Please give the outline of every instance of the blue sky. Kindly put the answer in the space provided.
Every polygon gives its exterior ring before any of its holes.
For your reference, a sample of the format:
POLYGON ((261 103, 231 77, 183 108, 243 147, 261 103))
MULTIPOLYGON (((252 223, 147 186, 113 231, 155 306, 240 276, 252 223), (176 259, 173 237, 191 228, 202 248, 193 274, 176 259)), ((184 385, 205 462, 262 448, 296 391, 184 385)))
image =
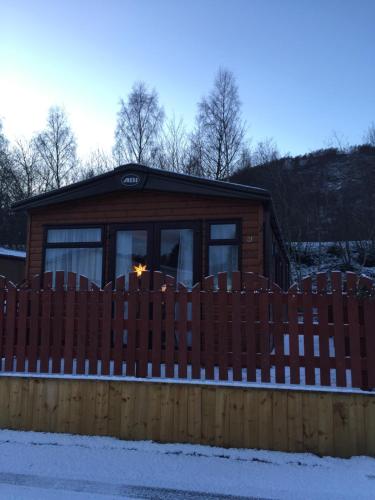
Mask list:
POLYGON ((48 107, 54 104, 65 106, 83 156, 98 147, 111 150, 119 99, 127 95, 134 81, 142 80, 156 89, 167 113, 183 117, 188 128, 193 127, 197 102, 211 87, 217 69, 221 66, 230 69, 236 75, 249 135, 254 143, 265 137, 274 137, 282 153, 298 154, 327 146, 334 130, 344 141, 354 144, 360 142, 366 129, 375 118, 375 0, 63 0, 0 0, 0 114, 8 137, 28 136, 44 126, 48 107))

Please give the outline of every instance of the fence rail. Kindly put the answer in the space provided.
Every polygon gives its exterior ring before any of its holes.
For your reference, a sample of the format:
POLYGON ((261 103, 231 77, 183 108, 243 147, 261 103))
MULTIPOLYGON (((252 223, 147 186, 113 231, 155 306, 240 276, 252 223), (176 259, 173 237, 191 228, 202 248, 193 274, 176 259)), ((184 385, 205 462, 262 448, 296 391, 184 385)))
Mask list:
POLYGON ((51 273, 35 276, 29 285, 18 289, 4 278, 0 280, 0 372, 17 372, 106 375, 207 380, 238 381, 347 387, 375 389, 375 303, 373 281, 347 272, 343 280, 341 272, 319 273, 316 280, 305 278, 299 288, 296 284, 285 292, 262 276, 249 273, 233 272, 230 290, 226 273, 219 273, 217 287, 211 275, 190 290, 159 272, 144 272, 140 278, 131 272, 125 288, 125 277, 118 278, 114 284, 109 283, 102 289, 88 282, 87 278, 70 273, 65 278, 63 272, 56 272, 54 281, 51 273))

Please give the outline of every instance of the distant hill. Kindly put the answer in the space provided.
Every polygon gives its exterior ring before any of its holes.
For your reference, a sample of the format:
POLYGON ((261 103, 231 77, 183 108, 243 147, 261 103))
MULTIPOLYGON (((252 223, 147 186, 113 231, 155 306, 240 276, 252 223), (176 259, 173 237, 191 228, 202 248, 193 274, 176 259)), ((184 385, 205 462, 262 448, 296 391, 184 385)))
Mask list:
POLYGON ((320 150, 302 156, 282 158, 260 166, 244 168, 235 172, 231 178, 232 182, 258 186, 270 190, 284 237, 287 241, 326 241, 375 240, 375 147, 368 145, 361 145, 344 152, 333 148, 320 150))

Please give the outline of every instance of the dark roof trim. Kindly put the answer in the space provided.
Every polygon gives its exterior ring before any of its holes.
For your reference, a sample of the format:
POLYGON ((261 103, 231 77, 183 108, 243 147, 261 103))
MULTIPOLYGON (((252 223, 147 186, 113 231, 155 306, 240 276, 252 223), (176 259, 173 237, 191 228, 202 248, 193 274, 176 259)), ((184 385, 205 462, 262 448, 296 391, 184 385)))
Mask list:
POLYGON ((260 188, 227 182, 213 180, 156 169, 136 164, 128 164, 117 168, 111 171, 68 186, 22 200, 13 204, 13 210, 25 210, 94 196, 117 191, 149 190, 223 197, 247 199, 265 201, 270 200, 269 192, 260 188), (125 178, 131 178, 127 183, 125 178))

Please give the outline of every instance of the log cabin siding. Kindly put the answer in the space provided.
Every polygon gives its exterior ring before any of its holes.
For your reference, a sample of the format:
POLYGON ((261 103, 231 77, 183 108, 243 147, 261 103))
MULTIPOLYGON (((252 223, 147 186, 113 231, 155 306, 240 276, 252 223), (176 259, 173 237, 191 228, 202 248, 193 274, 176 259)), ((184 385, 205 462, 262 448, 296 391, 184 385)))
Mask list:
POLYGON ((201 256, 202 273, 206 274, 206 244, 207 238, 205 221, 228 219, 237 219, 241 221, 242 234, 241 265, 242 271, 250 271, 264 273, 263 262, 263 228, 264 216, 262 203, 257 201, 214 197, 205 197, 197 195, 168 193, 164 192, 138 191, 136 192, 116 192, 91 198, 82 199, 72 202, 61 203, 42 208, 31 209, 29 213, 29 232, 27 254, 27 279, 42 271, 45 227, 49 225, 84 224, 93 224, 104 225, 106 246, 104 250, 105 262, 105 282, 110 280, 109 271, 110 246, 109 235, 110 224, 116 224, 137 222, 168 221, 202 221, 201 256))

